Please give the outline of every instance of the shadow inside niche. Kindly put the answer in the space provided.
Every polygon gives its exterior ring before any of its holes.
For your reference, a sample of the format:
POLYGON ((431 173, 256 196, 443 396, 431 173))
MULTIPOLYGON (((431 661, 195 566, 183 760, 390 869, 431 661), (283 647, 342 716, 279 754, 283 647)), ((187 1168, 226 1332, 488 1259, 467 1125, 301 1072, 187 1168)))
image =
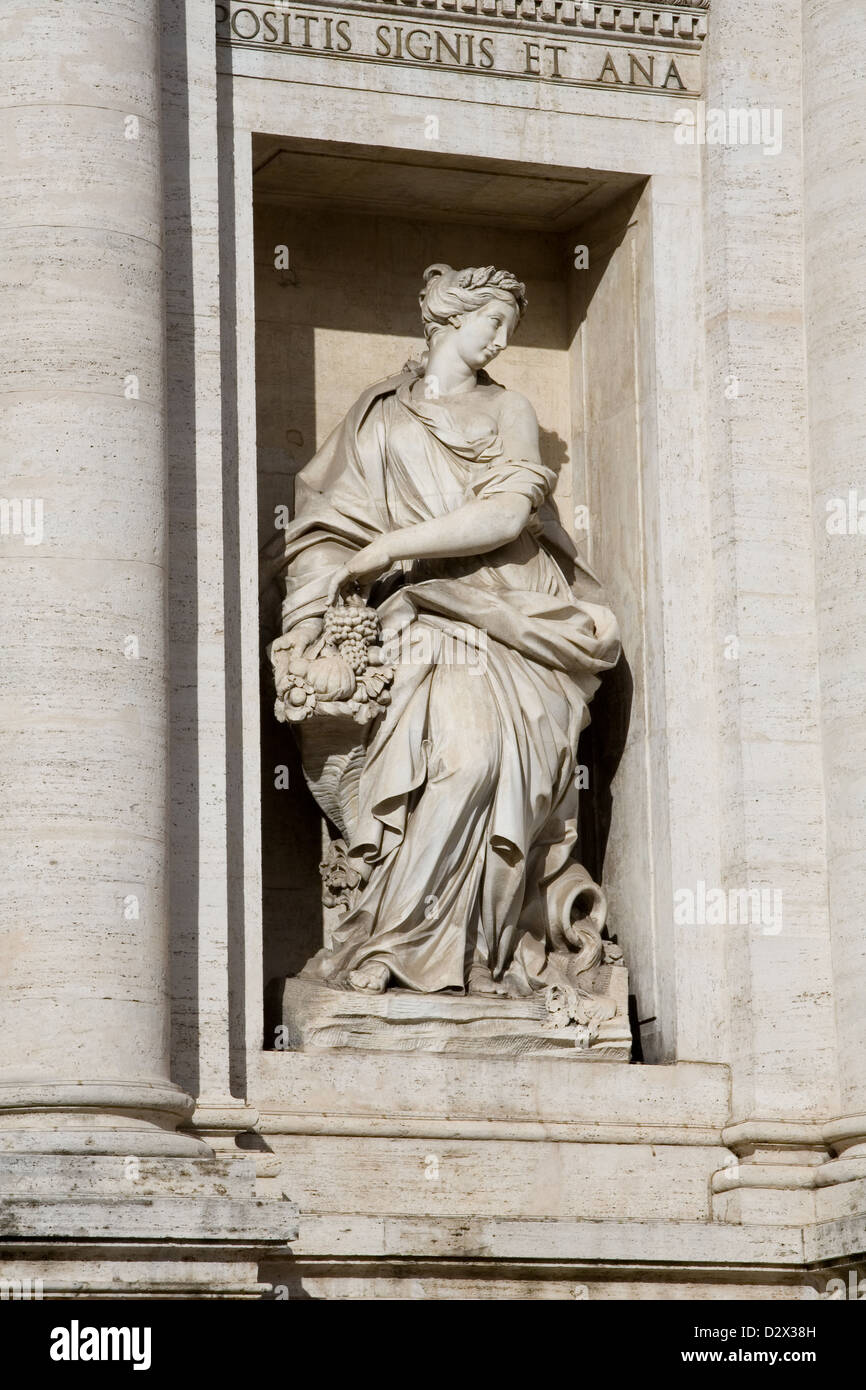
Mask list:
POLYGON ((637 1006, 637 998, 635 994, 630 993, 628 997, 628 1012, 632 1043, 631 1064, 643 1064, 645 1060, 643 1052, 640 1022, 637 1006))
POLYGON ((563 468, 569 461, 569 453, 567 443, 555 432, 539 427, 539 441, 541 457, 544 464, 555 472, 559 476, 563 468))
POLYGON ((603 868, 613 812, 612 784, 624 751, 629 727, 634 685, 631 669, 623 651, 616 666, 604 675, 591 705, 591 722, 581 735, 578 751, 578 763, 588 771, 588 788, 580 794, 578 817, 578 849, 580 861, 598 884, 603 883, 603 868))

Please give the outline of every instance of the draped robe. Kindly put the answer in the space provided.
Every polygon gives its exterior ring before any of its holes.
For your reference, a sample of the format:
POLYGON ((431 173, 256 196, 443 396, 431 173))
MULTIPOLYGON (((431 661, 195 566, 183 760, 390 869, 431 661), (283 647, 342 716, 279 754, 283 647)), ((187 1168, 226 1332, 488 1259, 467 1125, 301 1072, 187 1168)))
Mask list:
POLYGON ((337 566, 380 534, 446 515, 471 499, 518 493, 532 503, 531 521, 516 540, 480 556, 406 562, 374 585, 369 597, 398 652, 390 707, 371 724, 359 788, 359 817, 348 853, 362 872, 362 884, 331 945, 309 961, 303 973, 341 985, 350 971, 371 960, 388 964, 393 984, 419 991, 464 990, 472 961, 483 963, 517 995, 543 987, 550 940, 547 902, 556 879, 573 859, 578 795, 575 783, 577 747, 600 676, 619 656, 618 625, 547 502, 556 474, 503 434, 481 400, 468 428, 455 419, 446 401, 420 400, 411 389, 418 375, 406 373, 367 390, 296 480, 296 518, 285 533, 283 630, 324 611, 329 582, 337 566))

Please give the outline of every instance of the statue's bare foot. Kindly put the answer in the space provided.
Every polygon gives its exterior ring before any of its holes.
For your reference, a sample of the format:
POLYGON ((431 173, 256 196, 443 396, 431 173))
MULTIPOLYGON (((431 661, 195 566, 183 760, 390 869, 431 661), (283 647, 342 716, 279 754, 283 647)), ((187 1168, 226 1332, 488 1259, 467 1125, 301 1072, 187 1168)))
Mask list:
POLYGON ((387 988, 390 978, 390 968, 382 962, 371 960, 355 970, 349 972, 347 977, 348 983, 354 991, 371 993, 383 993, 387 988))
POLYGON ((468 993, 487 996, 507 996, 507 988, 503 982, 494 979, 487 967, 476 962, 470 967, 468 986, 468 993))

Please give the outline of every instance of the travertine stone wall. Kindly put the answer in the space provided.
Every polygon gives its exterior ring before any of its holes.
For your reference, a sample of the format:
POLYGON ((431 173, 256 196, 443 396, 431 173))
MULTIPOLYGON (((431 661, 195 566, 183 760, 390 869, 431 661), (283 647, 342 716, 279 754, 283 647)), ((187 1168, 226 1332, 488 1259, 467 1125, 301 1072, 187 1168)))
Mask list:
POLYGON ((610 904, 610 924, 628 959, 630 992, 635 996, 642 1056, 675 1055, 675 981, 670 959, 670 935, 659 937, 652 889, 654 848, 665 827, 652 817, 646 760, 649 649, 644 576, 645 470, 638 419, 647 406, 639 358, 647 351, 637 310, 636 286, 650 269, 646 236, 651 217, 649 192, 638 200, 631 193, 581 231, 579 240, 590 245, 590 267, 570 280, 578 329, 573 343, 572 408, 574 427, 575 495, 588 506, 585 539, 593 568, 604 578, 609 605, 617 616, 623 643, 621 666, 603 681, 592 710, 593 720, 586 742, 593 750, 588 784, 602 835, 606 834, 603 880, 610 904), (610 771, 618 759, 612 787, 610 771))

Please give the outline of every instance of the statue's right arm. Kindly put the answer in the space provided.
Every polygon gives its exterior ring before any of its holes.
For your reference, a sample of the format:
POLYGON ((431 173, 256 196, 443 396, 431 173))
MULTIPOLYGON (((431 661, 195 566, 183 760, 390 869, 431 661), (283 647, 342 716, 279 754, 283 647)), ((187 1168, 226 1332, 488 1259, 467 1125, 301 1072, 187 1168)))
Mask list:
POLYGON ((309 603, 304 603, 309 615, 299 621, 295 620, 288 599, 283 607, 283 633, 270 644, 269 651, 278 697, 282 696, 289 683, 289 667, 295 659, 305 656, 321 636, 323 628, 323 613, 326 605, 328 584, 332 573, 339 568, 341 562, 354 552, 344 541, 324 537, 303 551, 292 564, 288 581, 291 592, 297 595, 303 589, 308 597, 315 597, 315 589, 321 592, 321 613, 309 613, 309 603), (315 586, 314 595, 310 595, 305 580, 315 586))

